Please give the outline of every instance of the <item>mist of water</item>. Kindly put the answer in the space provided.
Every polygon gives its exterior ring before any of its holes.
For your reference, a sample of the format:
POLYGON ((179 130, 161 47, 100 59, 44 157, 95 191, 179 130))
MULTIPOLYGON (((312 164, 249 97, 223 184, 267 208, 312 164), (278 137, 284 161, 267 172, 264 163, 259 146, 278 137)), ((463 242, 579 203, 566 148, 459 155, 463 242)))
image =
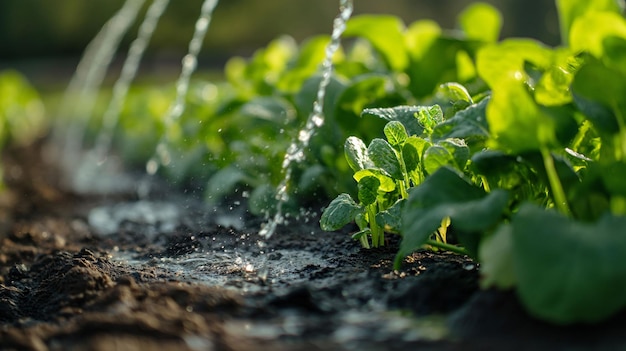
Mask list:
POLYGON ((284 222, 283 206, 289 200, 288 189, 292 176, 292 164, 303 161, 305 157, 305 151, 309 144, 311 138, 316 129, 323 125, 325 119, 323 111, 326 91, 332 75, 333 69, 332 60, 340 45, 341 41, 341 36, 346 28, 346 24, 352 13, 353 9, 353 4, 352 0, 340 0, 340 13, 334 20, 330 43, 326 47, 324 59, 321 68, 322 78, 318 87, 316 99, 313 106, 313 110, 308 119, 304 127, 298 132, 297 137, 290 145, 287 151, 282 164, 282 169, 284 173, 284 177, 277 188, 276 197, 277 202, 276 213, 261 229, 259 234, 267 239, 273 235, 278 225, 284 222))

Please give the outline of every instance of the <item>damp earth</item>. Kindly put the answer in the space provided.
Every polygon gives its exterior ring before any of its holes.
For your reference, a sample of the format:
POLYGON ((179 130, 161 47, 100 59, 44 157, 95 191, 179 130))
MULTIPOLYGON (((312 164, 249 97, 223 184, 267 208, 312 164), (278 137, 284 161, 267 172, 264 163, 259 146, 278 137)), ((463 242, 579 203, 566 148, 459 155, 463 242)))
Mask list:
POLYGON ((392 264, 398 242, 393 236, 385 248, 366 250, 350 238, 349 230, 333 234, 319 230, 320 208, 309 208, 289 217, 267 241, 257 233, 264 220, 246 212, 245 198, 234 199, 212 208, 189 192, 169 188, 151 177, 155 190, 150 197, 140 198, 133 192, 74 193, 57 186, 63 178, 39 157, 41 149, 32 147, 5 151, 6 180, 10 190, 2 196, 0 263, 0 350, 10 350, 405 350, 409 348, 429 350, 542 349, 618 349, 626 346, 622 333, 626 320, 623 314, 599 325, 552 326, 527 315, 513 293, 479 290, 480 266, 468 257, 443 252, 419 251, 405 258, 401 271, 393 271, 392 264))

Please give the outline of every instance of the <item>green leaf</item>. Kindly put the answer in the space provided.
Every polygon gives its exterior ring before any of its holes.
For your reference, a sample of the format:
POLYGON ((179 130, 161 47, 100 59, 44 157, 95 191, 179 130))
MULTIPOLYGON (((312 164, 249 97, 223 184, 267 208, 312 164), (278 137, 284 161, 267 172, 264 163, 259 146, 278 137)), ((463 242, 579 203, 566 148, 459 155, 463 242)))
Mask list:
POLYGON ((406 130, 402 123, 398 121, 391 121, 385 125, 384 129, 384 133, 388 141, 392 146, 397 147, 402 147, 408 137, 406 130))
POLYGON ((620 264, 626 256, 626 217, 603 216, 597 223, 582 223, 566 217, 554 211, 527 204, 522 206, 512 221, 513 233, 513 258, 518 284, 518 296, 531 314, 555 323, 566 324, 581 322, 597 322, 608 317, 626 306, 626 275, 626 265, 620 264))
POLYGON ((529 63, 540 69, 544 69, 551 66, 552 60, 552 51, 547 47, 536 41, 529 39, 508 39, 496 45, 491 45, 484 47, 478 52, 477 61, 477 67, 479 74, 496 93, 496 88, 501 88, 501 85, 506 85, 513 82, 526 81, 528 76, 524 69, 525 65, 529 63))
POLYGON ((624 99, 626 92, 626 87, 623 83, 626 76, 617 71, 607 67, 597 60, 590 60, 577 73, 572 86, 576 104, 580 109, 591 121, 595 127, 604 132, 612 134, 618 131, 618 127, 620 123, 615 115, 614 107, 626 107, 624 99))
POLYGON ((422 138, 412 135, 414 136, 411 136, 407 139, 405 144, 411 144, 416 150, 419 157, 421 158, 425 150, 430 147, 432 143, 422 138))
POLYGON ((348 21, 343 37, 351 37, 358 36, 367 39, 372 45, 382 56, 393 71, 400 72, 404 70, 408 64, 408 57, 406 49, 404 45, 404 24, 399 18, 387 15, 362 15, 354 17, 348 21))
POLYGON ((405 33, 405 42, 410 56, 415 59, 419 59, 429 52, 431 47, 441 35, 442 30, 437 22, 430 20, 420 20, 410 24, 405 33))
POLYGON ((626 73, 626 38, 613 36, 609 36, 603 40, 604 50, 604 54, 603 60, 606 65, 619 71, 623 74, 626 73))
POLYGON ((420 157, 416 148, 413 144, 409 143, 405 143, 402 148, 402 155, 405 165, 407 171, 409 172, 413 171, 417 169, 419 165, 419 161, 420 157))
POLYGON ((447 149, 453 157, 454 162, 454 166, 458 169, 462 171, 465 167, 470 156, 468 147, 463 139, 455 138, 452 138, 443 140, 437 142, 437 144, 447 149))
POLYGON ((325 50, 331 38, 327 35, 320 35, 306 40, 301 46, 296 60, 293 66, 283 72, 276 86, 279 90, 292 93, 299 91, 304 81, 314 75, 317 71, 325 56, 325 50))
MULTIPOLYGON (((493 90, 492 97, 487 107, 486 115, 492 137, 489 141, 492 147, 506 150, 512 153, 520 153, 531 150, 538 150, 542 147, 547 146, 553 147, 558 144, 556 137, 556 124, 550 117, 545 115, 535 102, 525 86, 524 74, 519 71, 506 73, 511 79, 505 84, 499 82, 492 86, 493 90)), ((479 66, 487 65, 484 60, 479 66)))
POLYGON ((416 115, 421 111, 428 108, 423 106, 395 106, 397 107, 385 108, 368 108, 363 110, 361 116, 373 116, 381 118, 388 121, 398 121, 402 123, 406 129, 409 135, 421 135, 424 129, 417 120, 416 115))
POLYGON ((496 8, 486 3, 474 3, 464 10, 459 17, 459 22, 462 29, 468 38, 488 42, 497 42, 502 24, 502 17, 496 8))
POLYGON ((577 107, 600 132, 612 134, 619 130, 619 126, 616 117, 611 108, 606 106, 606 105, 587 97, 574 93, 574 102, 577 107))
POLYGON ((258 97, 244 104, 241 108, 240 112, 244 115, 249 117, 269 121, 281 125, 283 125, 295 119, 295 111, 292 105, 287 101, 281 98, 275 97, 258 97))
POLYGON ((451 82, 439 85, 439 86, 435 92, 434 103, 442 107, 444 118, 449 118, 456 114, 457 112, 462 110, 473 104, 473 101, 469 93, 465 87, 458 83, 451 82))
POLYGON ((349 111, 358 116, 364 108, 368 107, 389 97, 392 93, 389 91, 390 83, 390 78, 388 75, 369 73, 353 78, 342 93, 337 101, 337 107, 342 110, 349 111))
POLYGON ((450 138, 462 138, 469 141, 485 140, 489 135, 489 127, 486 116, 486 108, 490 98, 485 98, 478 103, 472 105, 465 109, 458 112, 451 118, 446 120, 435 127, 431 136, 432 139, 439 140, 450 138))
MULTIPOLYGON (((501 190, 495 190, 487 194, 480 188, 473 185, 455 171, 447 167, 442 167, 438 171, 426 178, 422 184, 410 190, 409 198, 402 211, 402 227, 403 239, 396 260, 396 268, 400 263, 402 258, 420 247, 441 224, 442 220, 446 217, 451 217, 451 222, 458 234, 460 239, 464 236, 477 237, 469 234, 482 232, 493 226, 499 221, 508 202, 508 192, 501 190)), ((477 242, 466 241, 466 245, 469 250, 477 247, 477 242)), ((475 256, 475 251, 469 251, 475 256)))
POLYGON ((392 146, 384 139, 376 138, 370 144, 367 151, 369 157, 377 167, 385 171, 393 178, 397 180, 403 180, 403 175, 400 163, 392 146))
POLYGON ((376 214, 376 223, 387 232, 397 233, 400 231, 401 223, 401 217, 402 209, 406 201, 405 199, 400 199, 387 209, 376 214))
MULTIPOLYGON (((560 25, 561 37, 563 44, 567 45, 570 37, 570 30, 574 22, 588 13, 606 11, 611 11, 617 14, 621 13, 622 9, 620 8, 619 1, 611 0, 595 0, 591 1, 587 0, 557 0, 556 3, 558 11, 560 25)), ((595 31, 597 27, 586 27, 594 29, 589 32, 595 31)))
POLYGON ((321 229, 325 231, 334 231, 340 229, 354 220, 357 215, 362 212, 362 208, 356 204, 349 194, 343 193, 333 200, 323 212, 320 221, 321 229))
POLYGON ((373 176, 366 176, 358 181, 358 196, 359 200, 363 206, 366 206, 375 203, 378 195, 378 190, 381 183, 377 177, 373 176))
POLYGON ((512 227, 508 224, 501 224, 492 235, 487 237, 480 243, 478 255, 481 266, 480 272, 481 276, 480 282, 481 288, 486 289, 490 287, 496 287, 503 290, 511 289, 516 285, 517 281, 512 253, 513 249, 513 232, 512 227))
POLYGON ((406 40, 411 59, 410 68, 406 72, 410 77, 409 88, 416 98, 425 98, 432 95, 434 89, 442 83, 453 81, 465 82, 463 78, 473 78, 473 74, 468 75, 466 58, 475 56, 477 49, 485 43, 465 40, 448 34, 442 34, 441 30, 436 24, 429 21, 419 21, 410 25, 406 33, 406 40))
POLYGON ((570 36, 570 48, 576 52, 583 51, 589 52, 597 58, 601 58, 604 54, 604 40, 609 37, 617 37, 626 38, 626 21, 621 14, 612 12, 591 12, 577 19, 572 26, 570 36))
MULTIPOLYGON (((321 76, 315 76, 306 80, 294 97, 294 100, 299 116, 308 116, 312 111, 314 102, 317 98, 317 93, 321 79, 321 76)), ((346 88, 342 82, 333 76, 330 81, 326 91, 324 102, 324 108, 323 112, 325 117, 329 120, 333 120, 335 117, 335 107, 338 100, 346 88)))
POLYGON ((384 171, 379 169, 364 169, 354 173, 353 177, 358 183, 365 177, 369 176, 373 176, 377 178, 380 182, 379 190, 385 192, 393 192, 396 188, 396 184, 394 180, 384 171))
POLYGON ((416 117, 419 123, 424 129, 428 133, 430 134, 436 125, 442 122, 444 119, 443 111, 439 105, 433 105, 419 110, 416 115, 416 117))
MULTIPOLYGON (((30 143, 44 132, 46 128, 47 121, 44 106, 37 91, 31 85, 26 78, 16 71, 10 70, 0 71, 0 148, 8 142, 24 145, 30 143)), ((71 117, 84 118, 84 116, 61 116, 64 117, 71 117)), ((84 109, 76 109, 76 111, 84 111, 84 109)), ((81 104, 77 100, 75 104, 81 104)))
POLYGON ((426 150, 423 157, 423 166, 427 173, 431 174, 441 167, 447 165, 462 171, 469 159, 469 149, 462 139, 447 139, 439 142, 426 150))
POLYGON ((374 165, 367 153, 367 147, 363 141, 357 137, 351 136, 346 139, 344 146, 344 151, 346 159, 349 165, 353 171, 357 171, 369 168, 373 168, 374 165))
POLYGON ((448 165, 454 167, 455 165, 454 158, 450 151, 444 147, 440 145, 434 145, 425 150, 423 158, 423 166, 425 170, 428 174, 433 174, 440 168, 448 165))
POLYGON ((537 103, 546 106, 557 106, 572 103, 572 96, 570 87, 574 78, 575 74, 581 66, 583 59, 579 56, 572 56, 570 49, 563 48, 554 50, 553 63, 548 67, 540 78, 535 87, 534 96, 537 103))

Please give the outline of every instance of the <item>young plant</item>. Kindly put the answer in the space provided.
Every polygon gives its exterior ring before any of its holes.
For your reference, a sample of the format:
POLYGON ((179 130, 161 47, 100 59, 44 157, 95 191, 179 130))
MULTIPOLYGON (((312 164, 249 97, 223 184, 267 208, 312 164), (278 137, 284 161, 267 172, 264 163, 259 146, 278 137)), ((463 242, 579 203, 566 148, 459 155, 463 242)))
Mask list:
MULTIPOLYGON (((400 217, 404 203, 409 196, 409 189, 419 185, 427 175, 446 165, 463 169, 468 160, 469 150, 462 140, 450 138, 434 141, 431 137, 435 126, 443 120, 443 112, 439 105, 427 106, 401 106, 393 108, 375 109, 366 109, 362 114, 377 116, 389 121, 383 129, 386 139, 374 138, 367 147, 359 137, 349 137, 346 141, 344 147, 346 159, 354 173, 353 177, 358 183, 358 203, 347 194, 342 194, 330 203, 322 215, 320 223, 323 230, 332 231, 337 230, 354 220, 360 229, 353 237, 359 240, 364 248, 384 246, 384 232, 399 233, 400 217)), ((434 231, 432 245, 446 245, 449 220, 445 218, 439 220, 439 225, 434 231)))
POLYGON ((400 122, 392 121, 387 124, 384 129, 387 140, 378 138, 372 140, 368 147, 359 137, 350 137, 346 140, 344 148, 347 161, 354 173, 353 178, 357 181, 358 193, 358 204, 347 194, 342 194, 332 201, 323 214, 320 223, 323 230, 332 231, 337 230, 350 222, 355 221, 360 230, 352 237, 361 241, 362 246, 366 248, 384 246, 385 242, 384 231, 396 231, 398 209, 402 200, 408 198, 407 190, 410 186, 412 181, 409 172, 415 172, 418 164, 417 159, 417 151, 410 143, 406 129, 400 122))

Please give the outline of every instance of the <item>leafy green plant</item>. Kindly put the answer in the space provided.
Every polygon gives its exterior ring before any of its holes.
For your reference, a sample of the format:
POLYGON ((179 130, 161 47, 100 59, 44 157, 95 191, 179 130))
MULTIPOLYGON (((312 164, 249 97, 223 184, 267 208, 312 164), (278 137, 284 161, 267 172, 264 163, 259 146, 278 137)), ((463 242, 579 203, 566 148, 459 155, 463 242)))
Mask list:
MULTIPOLYGON (((283 178, 282 159, 293 137, 305 122, 311 111, 319 83, 318 69, 330 36, 320 35, 299 44, 287 36, 279 37, 247 58, 235 57, 228 61, 224 70, 224 79, 211 80, 196 78, 187 98, 186 109, 178 125, 166 131, 162 120, 167 103, 176 92, 173 86, 133 87, 121 116, 115 140, 117 149, 126 160, 142 166, 162 134, 167 132, 171 143, 169 166, 158 170, 173 181, 203 186, 206 200, 217 201, 237 191, 251 195, 251 203, 264 204, 250 208, 257 214, 260 209, 272 211, 272 190, 283 178)), ((463 26, 462 32, 445 32, 432 21, 418 21, 407 26, 398 18, 382 15, 363 15, 352 18, 347 25, 345 36, 354 39, 334 56, 334 74, 329 85, 324 106, 325 123, 312 137, 309 147, 303 151, 305 161, 292 165, 292 181, 287 187, 291 206, 311 198, 331 198, 340 193, 356 194, 358 189, 350 178, 353 171, 347 163, 341 145, 335 142, 353 136, 365 140, 377 139, 386 122, 375 114, 360 114, 364 109, 413 104, 420 100, 441 105, 445 115, 469 103, 454 99, 460 105, 452 106, 438 87, 447 81, 457 81, 471 86, 472 94, 484 91, 486 87, 476 80, 476 72, 472 62, 478 48, 488 42, 500 26, 493 24, 484 26, 492 34, 479 35, 475 27, 463 26), (446 62, 435 69, 428 62, 436 58, 446 62)), ((463 21, 476 15, 496 18, 498 13, 486 5, 468 12, 463 21)), ((469 93, 460 85, 449 85, 447 91, 460 90, 469 97, 469 93)))
MULTIPOLYGON (((358 204, 347 194, 342 194, 329 204, 322 215, 320 222, 322 229, 329 231, 336 230, 355 220, 360 230, 353 237, 360 240, 364 248, 384 246, 384 232, 399 233, 400 214, 410 188, 417 186, 430 174, 445 166, 450 166, 463 170, 468 160, 469 149, 463 140, 458 138, 444 138, 438 139, 434 137, 434 127, 443 121, 444 113, 438 104, 430 107, 412 106, 402 106, 391 108, 366 109, 362 114, 376 116, 388 121, 383 130, 386 139, 374 138, 367 147, 361 139, 353 136, 347 139, 344 148, 347 161, 354 173, 353 178, 358 182, 358 204), (372 242, 370 246, 369 236, 372 242)), ((452 248, 446 245, 446 234, 449 218, 443 218, 438 221, 432 244, 452 248)), ((468 96, 449 96, 461 101, 468 96)))
MULTIPOLYGON (((435 92, 431 98, 443 107, 443 118, 420 123, 412 110, 431 107, 400 107, 380 110, 379 117, 388 119, 391 112, 398 112, 391 119, 401 122, 409 133, 429 142, 417 159, 423 178, 409 184, 408 197, 402 194, 402 206, 397 229, 402 238, 396 261, 398 267, 405 256, 431 242, 442 220, 449 220, 459 246, 447 248, 470 255, 481 261, 482 287, 515 288, 522 303, 532 315, 556 323, 597 322, 626 307, 626 300, 614 292, 626 290, 626 268, 620 263, 626 252, 626 188, 622 180, 626 170, 626 93, 624 89, 626 78, 626 21, 613 1, 581 1, 558 1, 564 46, 551 48, 529 39, 510 39, 481 46, 466 62, 473 67, 477 78, 489 88, 488 92, 464 90, 473 93, 454 95, 449 88, 462 93, 461 85, 449 84, 443 99, 435 92), (466 146, 455 149, 451 144, 466 146)), ((357 218, 364 204, 359 195, 360 204, 349 214, 357 218)), ((326 221, 341 213, 329 206, 326 221)), ((495 36, 475 34, 471 37, 486 40, 495 36)), ((473 21, 470 17, 462 17, 466 27, 473 21)), ((484 17, 476 10, 475 20, 484 17)), ((348 195, 341 195, 339 199, 347 201, 348 195)))

